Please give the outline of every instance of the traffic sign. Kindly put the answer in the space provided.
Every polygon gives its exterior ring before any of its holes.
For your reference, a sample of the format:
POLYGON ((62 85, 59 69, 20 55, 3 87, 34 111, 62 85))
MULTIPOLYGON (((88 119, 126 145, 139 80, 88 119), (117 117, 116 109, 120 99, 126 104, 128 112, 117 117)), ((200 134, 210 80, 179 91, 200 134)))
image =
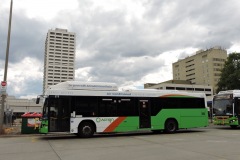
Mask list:
POLYGON ((5 81, 1 81, 0 92, 2 94, 6 94, 7 84, 7 82, 5 81))
POLYGON ((7 84, 7 82, 5 81, 1 81, 1 86, 5 87, 7 84))

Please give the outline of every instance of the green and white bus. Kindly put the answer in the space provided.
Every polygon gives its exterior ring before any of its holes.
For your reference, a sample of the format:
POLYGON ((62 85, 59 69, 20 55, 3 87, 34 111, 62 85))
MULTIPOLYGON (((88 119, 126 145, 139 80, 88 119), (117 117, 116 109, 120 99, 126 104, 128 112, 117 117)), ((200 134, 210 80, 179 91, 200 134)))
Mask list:
POLYGON ((173 133, 179 129, 183 129, 200 127, 204 127, 208 126, 208 113, 205 94, 201 93, 194 93, 182 92, 175 90, 131 90, 119 91, 116 84, 111 83, 89 82, 86 83, 74 81, 68 81, 60 83, 49 88, 44 95, 43 116, 41 120, 41 124, 39 130, 40 133, 58 132, 66 132, 73 133, 82 137, 91 137, 95 133, 123 132, 144 130, 148 130, 156 132, 165 131, 169 133, 173 133))
POLYGON ((240 90, 229 90, 225 91, 222 91, 213 97, 212 109, 213 117, 213 121, 215 125, 228 125, 232 128, 236 128, 240 123, 240 90))

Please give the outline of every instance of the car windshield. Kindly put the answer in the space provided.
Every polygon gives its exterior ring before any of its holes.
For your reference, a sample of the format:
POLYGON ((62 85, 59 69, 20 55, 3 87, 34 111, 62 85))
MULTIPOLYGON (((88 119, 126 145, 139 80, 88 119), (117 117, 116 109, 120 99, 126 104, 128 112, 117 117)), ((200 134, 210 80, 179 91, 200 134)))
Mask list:
POLYGON ((233 115, 233 109, 232 100, 230 99, 217 99, 219 100, 215 100, 213 104, 213 115, 233 115))

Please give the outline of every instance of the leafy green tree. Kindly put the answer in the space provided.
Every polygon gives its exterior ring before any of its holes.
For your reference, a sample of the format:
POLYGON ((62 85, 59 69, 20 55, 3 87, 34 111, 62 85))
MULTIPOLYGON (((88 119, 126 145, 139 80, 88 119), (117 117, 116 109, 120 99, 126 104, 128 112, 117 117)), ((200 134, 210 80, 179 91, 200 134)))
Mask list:
POLYGON ((230 55, 229 53, 227 60, 224 65, 224 68, 222 70, 221 76, 219 81, 217 85, 218 85, 218 89, 217 92, 221 91, 222 90, 227 90, 240 89, 240 53, 231 53, 230 55))

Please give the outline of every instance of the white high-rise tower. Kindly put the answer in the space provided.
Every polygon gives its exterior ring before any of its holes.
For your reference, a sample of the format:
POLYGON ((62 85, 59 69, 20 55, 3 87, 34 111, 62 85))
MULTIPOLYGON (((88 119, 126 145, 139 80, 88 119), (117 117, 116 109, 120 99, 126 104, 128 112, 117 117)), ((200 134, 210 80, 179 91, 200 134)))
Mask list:
POLYGON ((55 28, 57 29, 53 30, 52 29, 48 31, 45 43, 45 47, 44 68, 43 88, 43 92, 44 94, 48 86, 54 85, 59 83, 62 82, 67 81, 74 80, 75 74, 74 68, 75 58, 75 33, 71 32, 68 32, 67 29, 63 29, 55 28))

